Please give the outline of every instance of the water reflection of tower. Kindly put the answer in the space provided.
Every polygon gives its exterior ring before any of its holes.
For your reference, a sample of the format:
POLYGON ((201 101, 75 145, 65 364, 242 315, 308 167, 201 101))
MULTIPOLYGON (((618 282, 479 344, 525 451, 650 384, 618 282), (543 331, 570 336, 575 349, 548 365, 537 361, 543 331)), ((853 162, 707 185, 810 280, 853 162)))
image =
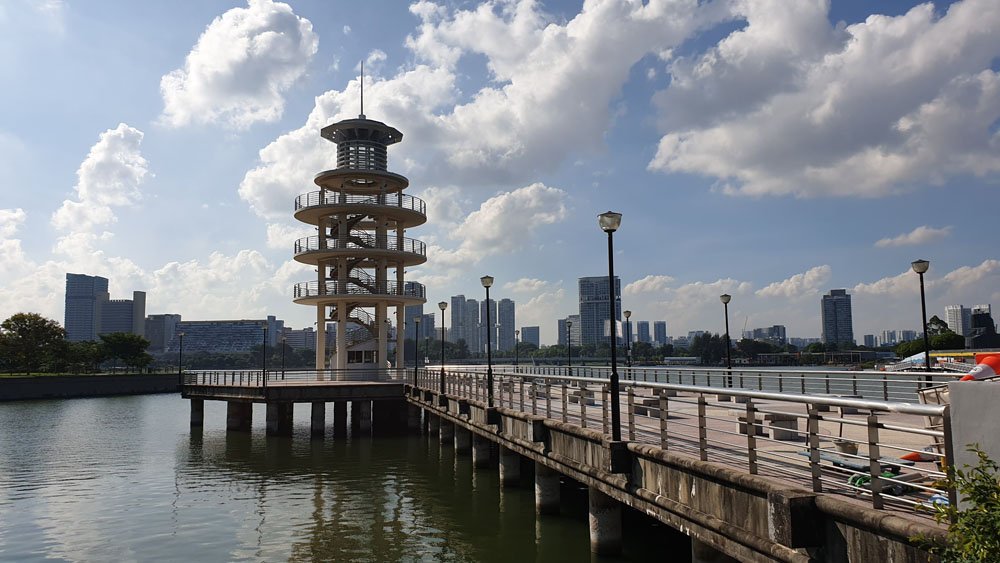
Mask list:
MULTIPOLYGON (((363 113, 356 119, 345 120, 323 127, 321 136, 337 144, 337 169, 320 172, 314 180, 320 190, 296 197, 294 217, 316 227, 318 234, 295 241, 295 260, 316 267, 317 280, 295 284, 294 299, 296 303, 315 306, 317 311, 317 335, 316 368, 327 367, 325 324, 327 319, 337 322, 336 344, 329 367, 340 369, 364 367, 385 367, 390 333, 389 308, 395 307, 395 326, 403 327, 405 307, 425 303, 424 288, 421 284, 405 284, 404 268, 426 262, 425 243, 404 236, 405 229, 426 223, 425 204, 421 199, 402 194, 409 182, 404 176, 387 171, 387 146, 401 141, 402 133, 386 124, 367 119, 363 113)), ((396 332, 396 367, 403 367, 403 330, 396 332)))

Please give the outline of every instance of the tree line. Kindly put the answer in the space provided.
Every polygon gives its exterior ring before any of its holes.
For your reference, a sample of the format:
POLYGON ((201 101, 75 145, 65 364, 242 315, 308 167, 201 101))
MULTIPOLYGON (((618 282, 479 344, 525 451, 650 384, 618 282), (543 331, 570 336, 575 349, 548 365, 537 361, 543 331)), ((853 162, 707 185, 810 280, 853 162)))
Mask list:
POLYGON ((69 342, 65 337, 65 330, 58 322, 34 313, 17 313, 0 323, 0 369, 9 373, 92 373, 100 370, 102 366, 111 363, 113 368, 122 367, 141 370, 150 365, 154 359, 146 351, 150 342, 139 335, 120 332, 100 335, 100 341, 69 342))

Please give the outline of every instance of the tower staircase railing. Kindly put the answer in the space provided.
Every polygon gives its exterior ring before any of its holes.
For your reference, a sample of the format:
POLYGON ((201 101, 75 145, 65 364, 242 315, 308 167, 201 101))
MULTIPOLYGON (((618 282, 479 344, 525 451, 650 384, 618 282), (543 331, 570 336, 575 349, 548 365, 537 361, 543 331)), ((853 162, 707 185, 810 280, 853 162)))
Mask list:
POLYGON ((414 211, 426 216, 426 204, 422 199, 412 196, 399 193, 388 193, 380 196, 362 195, 350 195, 328 190, 320 190, 299 195, 295 201, 295 211, 305 208, 326 205, 381 205, 414 211))
POLYGON ((293 294, 295 299, 329 296, 354 296, 377 295, 400 296, 425 298, 425 289, 419 284, 413 284, 409 286, 392 281, 379 282, 374 284, 371 288, 361 286, 352 281, 326 280, 321 285, 318 281, 302 282, 295 284, 293 294))
POLYGON ((296 240, 294 247, 295 254, 327 250, 382 250, 402 252, 426 256, 426 244, 422 241, 407 237, 403 237, 402 244, 393 236, 386 236, 384 242, 378 240, 379 237, 365 231, 352 231, 346 239, 327 237, 325 241, 325 246, 321 247, 319 236, 314 235, 296 240))

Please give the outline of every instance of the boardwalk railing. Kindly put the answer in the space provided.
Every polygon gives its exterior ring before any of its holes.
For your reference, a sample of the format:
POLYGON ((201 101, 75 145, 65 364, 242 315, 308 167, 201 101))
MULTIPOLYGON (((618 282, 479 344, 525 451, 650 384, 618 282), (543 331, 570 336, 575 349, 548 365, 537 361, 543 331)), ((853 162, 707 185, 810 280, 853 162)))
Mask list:
POLYGON ((408 373, 412 380, 412 370, 389 368, 360 368, 343 370, 333 369, 323 369, 269 370, 265 372, 261 370, 186 370, 182 379, 185 385, 201 385, 263 387, 271 385, 291 385, 314 384, 334 382, 399 382, 404 380, 408 373))
MULTIPOLYGON (((651 444, 673 451, 793 483, 814 491, 861 497, 878 509, 916 510, 930 517, 929 504, 945 499, 955 502, 954 491, 945 490, 934 484, 944 478, 939 462, 952 457, 949 406, 836 396, 836 391, 862 391, 870 380, 851 377, 851 372, 837 372, 842 378, 826 378, 807 371, 792 379, 796 383, 783 393, 767 390, 772 385, 781 387, 780 379, 769 379, 757 370, 753 382, 766 390, 726 388, 698 384, 623 380, 620 386, 622 413, 621 435, 629 441, 651 444), (915 463, 902 460, 900 456, 917 451, 929 461, 915 463), (818 385, 822 394, 797 393, 805 383, 808 391, 818 385), (945 421, 929 429, 931 419, 945 421)), ((587 377, 514 373, 512 365, 494 369, 494 405, 599 430, 610 437, 609 380, 589 372, 587 377)), ((451 396, 487 402, 486 369, 446 367, 444 371, 444 391, 451 396)), ((419 369, 415 375, 417 387, 438 392, 443 377, 440 366, 419 369)), ((720 380, 720 370, 682 370, 693 373, 695 383, 705 377, 720 380)), ((733 370, 734 383, 739 381, 739 370, 733 370)), ((692 381, 686 372, 682 379, 692 381)))
MULTIPOLYGON (((929 385, 938 385, 957 380, 963 374, 943 372, 899 372, 831 370, 805 370, 790 368, 717 368, 672 366, 652 367, 619 367, 618 372, 621 380, 682 384, 724 388, 733 387, 748 390, 805 394, 823 394, 888 401, 918 401, 918 390, 929 385)), ((494 370, 530 375, 569 376, 610 379, 610 366, 562 366, 502 365, 494 366, 494 370)))

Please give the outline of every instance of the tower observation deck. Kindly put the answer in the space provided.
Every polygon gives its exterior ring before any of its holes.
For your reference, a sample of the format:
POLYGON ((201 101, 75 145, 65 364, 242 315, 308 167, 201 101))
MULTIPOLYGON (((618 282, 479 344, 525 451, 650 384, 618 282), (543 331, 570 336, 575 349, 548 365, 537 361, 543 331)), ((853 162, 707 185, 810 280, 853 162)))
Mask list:
MULTIPOLYGON (((409 183, 406 177, 387 171, 387 147, 402 140, 402 133, 381 122, 367 119, 363 114, 356 119, 345 120, 323 127, 321 136, 337 144, 337 168, 318 173, 314 180, 319 190, 299 195, 295 201, 295 218, 316 227, 316 234, 295 241, 294 260, 316 267, 316 280, 295 284, 294 302, 316 307, 317 327, 316 368, 357 369, 385 367, 390 329, 389 309, 394 308, 396 327, 403 327, 405 307, 426 302, 423 285, 404 281, 405 268, 426 262, 425 243, 404 236, 405 229, 426 223, 425 201, 403 194, 409 183), (336 344, 332 354, 327 354, 325 328, 328 321, 337 322, 336 344)), ((403 330, 396 330, 396 367, 403 367, 403 330)))

